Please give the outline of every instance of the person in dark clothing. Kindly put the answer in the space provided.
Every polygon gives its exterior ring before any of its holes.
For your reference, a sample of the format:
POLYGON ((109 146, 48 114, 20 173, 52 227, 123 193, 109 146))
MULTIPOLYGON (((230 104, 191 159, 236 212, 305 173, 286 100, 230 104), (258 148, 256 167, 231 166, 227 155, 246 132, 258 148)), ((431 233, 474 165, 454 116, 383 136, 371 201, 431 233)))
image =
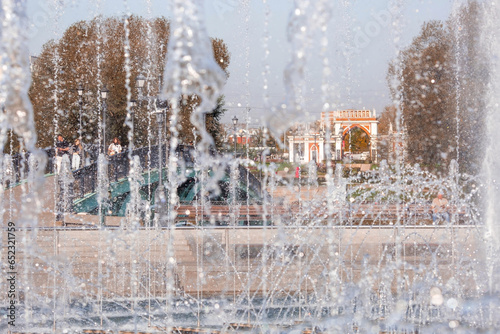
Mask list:
POLYGON ((70 155, 70 146, 68 142, 66 141, 62 135, 58 135, 57 137, 56 146, 56 153, 55 151, 56 159, 56 173, 59 174, 60 172, 62 161, 64 155, 70 155))

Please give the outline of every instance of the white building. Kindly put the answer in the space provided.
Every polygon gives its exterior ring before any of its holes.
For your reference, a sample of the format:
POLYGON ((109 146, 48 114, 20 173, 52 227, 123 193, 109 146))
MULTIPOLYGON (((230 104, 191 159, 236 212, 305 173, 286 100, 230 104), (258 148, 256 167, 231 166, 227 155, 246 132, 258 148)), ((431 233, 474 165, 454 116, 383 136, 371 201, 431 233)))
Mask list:
POLYGON ((372 161, 377 162, 377 149, 378 123, 375 110, 342 110, 340 111, 322 112, 321 117, 321 130, 297 135, 287 136, 290 155, 288 161, 298 163, 307 163, 311 161, 321 162, 327 159, 326 150, 330 146, 330 157, 335 160, 341 160, 344 156, 346 143, 344 141, 347 134, 356 127, 365 132, 369 138, 369 152, 360 153, 360 156, 368 156, 372 161), (326 133, 330 133, 329 138, 326 138, 326 133))
POLYGON ((287 136, 289 144, 289 161, 291 162, 304 164, 310 161, 315 161, 319 163, 326 159, 325 148, 328 145, 325 145, 325 135, 323 131, 318 132, 320 133, 311 133, 296 135, 287 136))

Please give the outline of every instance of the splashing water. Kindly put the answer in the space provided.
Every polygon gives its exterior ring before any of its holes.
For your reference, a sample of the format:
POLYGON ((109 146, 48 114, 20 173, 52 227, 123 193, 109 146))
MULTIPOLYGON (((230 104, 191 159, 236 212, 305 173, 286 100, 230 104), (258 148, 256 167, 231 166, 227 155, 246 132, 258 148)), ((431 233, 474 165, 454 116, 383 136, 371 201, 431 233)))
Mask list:
POLYGON ((313 46, 311 42, 314 38, 322 29, 326 29, 330 16, 330 9, 327 1, 320 1, 314 4, 309 1, 294 1, 294 9, 291 14, 287 29, 288 39, 292 46, 292 58, 284 72, 284 82, 287 94, 286 100, 282 105, 272 109, 273 111, 266 121, 269 130, 273 133, 274 137, 279 138, 279 134, 287 130, 297 120, 305 118, 310 115, 306 107, 303 97, 306 91, 305 73, 313 46))
MULTIPOLYGON (((500 165, 499 154, 500 152, 492 137, 489 137, 486 149, 484 164, 484 168, 486 175, 486 196, 488 199, 486 202, 486 227, 487 231, 486 236, 490 242, 488 246, 488 257, 490 276, 491 274, 490 289, 497 294, 500 288, 495 278, 498 274, 499 266, 497 258, 494 254, 497 253, 500 240, 500 231, 498 221, 498 207, 496 204, 500 194, 498 183, 498 172, 500 165)), ((497 23, 500 15, 498 4, 495 4, 487 14, 485 31, 492 32, 487 35, 485 44, 492 56, 490 91, 488 95, 489 99, 487 106, 487 132, 490 136, 495 133, 496 127, 499 123, 499 109, 500 103, 499 99, 500 71, 499 53, 500 53, 499 27, 497 23)))
MULTIPOLYGON (((494 257, 498 248, 497 199, 498 148, 490 142, 485 163, 487 191, 486 216, 480 208, 481 177, 459 173, 457 161, 451 161, 448 174, 438 177, 417 166, 381 162, 377 171, 348 175, 342 164, 328 163, 324 173, 314 161, 294 178, 273 164, 255 167, 253 161, 208 153, 209 136, 204 127, 203 114, 213 109, 227 77, 214 60, 199 0, 173 2, 173 21, 161 94, 170 101, 170 139, 166 167, 161 160, 153 167, 152 148, 139 157, 140 150, 127 152, 127 173, 118 177, 115 161, 101 153, 94 167, 94 190, 84 193, 86 185, 78 173, 71 171, 65 155, 54 189, 60 189, 58 213, 68 226, 39 226, 37 219, 45 195, 40 191, 47 158, 35 149, 35 130, 27 90, 29 74, 21 31, 25 22, 24 1, 2 1, 1 88, 1 148, 5 145, 9 127, 20 135, 30 155, 27 162, 15 167, 13 157, 5 154, 0 167, 2 215, 10 221, 20 220, 18 271, 22 275, 15 300, 23 317, 18 326, 25 331, 139 330, 153 332, 171 331, 184 332, 207 328, 224 332, 391 332, 395 333, 448 331, 473 329, 496 331, 500 326, 497 316, 500 305, 497 297, 498 261, 494 257), (179 104, 190 95, 201 97, 192 120, 202 137, 197 146, 183 150, 178 134, 179 104), (432 222, 429 214, 431 195, 439 190, 449 195, 451 214, 449 221, 432 222), (85 194, 75 202, 89 205, 77 215, 67 207, 78 190, 85 194), (259 181, 248 171, 252 168, 263 174, 259 181), (24 215, 16 216, 16 205, 21 205, 24 215)), ((288 25, 293 57, 285 72, 286 104, 267 120, 271 133, 280 133, 305 113, 303 95, 311 41, 318 32, 327 46, 324 32, 333 12, 327 1, 296 1, 288 25)), ((498 123, 498 64, 494 61, 489 106, 489 133, 493 136, 498 123)), ((499 27, 493 10, 487 26, 495 33, 499 27)), ((500 50, 497 34, 490 34, 493 55, 500 50)), ((130 68, 127 60, 127 102, 131 99, 130 68)), ((322 83, 323 95, 329 91, 326 78, 322 83)), ((9 291, 5 280, 0 283, 1 291, 9 291)), ((127 103, 127 122, 130 126, 130 107, 127 103)), ((9 271, 2 259, 2 274, 9 271)), ((270 73, 264 72, 265 85, 270 73)), ((7 318, 4 307, 0 316, 7 318)))
POLYGON ((196 95, 204 97, 198 111, 202 113, 212 110, 216 104, 216 100, 226 80, 225 74, 216 63, 212 56, 212 47, 206 31, 203 15, 200 14, 201 1, 197 0, 181 1, 177 0, 172 3, 172 10, 174 17, 172 24, 170 41, 168 45, 168 52, 169 56, 165 67, 164 82, 162 92, 164 97, 170 100, 175 100, 184 95, 196 95))

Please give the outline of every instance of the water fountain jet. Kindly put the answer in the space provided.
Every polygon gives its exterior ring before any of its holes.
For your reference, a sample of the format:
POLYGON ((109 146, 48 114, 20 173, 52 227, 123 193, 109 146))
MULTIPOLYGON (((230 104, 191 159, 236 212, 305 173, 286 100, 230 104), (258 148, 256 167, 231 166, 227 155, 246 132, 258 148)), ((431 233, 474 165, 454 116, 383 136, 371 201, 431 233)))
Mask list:
MULTIPOLYGON (((172 101, 171 132, 174 136, 170 143, 168 166, 165 177, 170 198, 166 207, 167 226, 140 226, 141 208, 152 199, 153 184, 160 184, 162 163, 141 172, 139 152, 130 154, 132 170, 122 179, 107 173, 113 160, 100 155, 96 170, 100 185, 94 190, 98 214, 93 216, 91 210, 67 218, 68 222, 95 222, 86 226, 47 228, 37 225, 36 209, 20 231, 26 236, 20 246, 18 267, 23 276, 17 301, 24 316, 22 331, 61 329, 118 330, 135 328, 150 332, 177 327, 177 332, 188 332, 182 326, 206 327, 224 331, 245 327, 260 331, 374 331, 413 332, 472 326, 478 329, 495 330, 499 324, 487 316, 498 310, 498 300, 487 287, 497 277, 496 266, 491 266, 491 273, 485 273, 484 242, 482 219, 473 201, 478 191, 466 190, 478 183, 476 178, 459 175, 455 164, 451 164, 449 174, 439 178, 417 167, 400 166, 396 177, 391 166, 382 162, 378 172, 366 180, 359 176, 344 178, 341 164, 330 167, 328 185, 322 193, 314 194, 317 170, 313 164, 307 177, 308 185, 291 192, 296 199, 286 203, 263 195, 251 174, 236 161, 227 156, 215 156, 192 150, 192 160, 184 159, 176 134, 179 94, 199 94, 209 101, 221 88, 223 76, 209 64, 202 70, 193 66, 193 56, 208 62, 205 50, 172 48, 169 52, 182 57, 167 65, 164 89, 172 101), (450 224, 429 225, 425 210, 432 194, 429 190, 446 189, 456 209, 450 224), (200 82, 193 86, 180 84, 176 80, 192 74, 200 82), (180 203, 180 192, 193 195, 189 203, 180 203), (107 216, 116 207, 124 208, 123 219, 117 214, 107 216), (225 205, 215 204, 213 198, 222 198, 225 205), (57 313, 52 322, 47 320, 50 313, 57 313), (199 87, 216 87, 208 93, 199 87), (189 222, 188 226, 175 225, 181 222, 189 222), (127 218, 130 224, 121 229, 127 218)), ((11 159, 5 155, 1 176, 6 189, 0 194, 5 212, 15 211, 16 203, 6 201, 7 197, 20 198, 34 190, 19 185, 12 174, 11 159)), ((188 43, 198 28, 182 12, 180 24, 188 36, 174 34, 177 42, 188 43)), ((39 183, 33 172, 42 173, 43 161, 34 159, 30 165, 29 184, 39 183)), ((264 170, 272 190, 276 191, 276 172, 271 165, 264 170)), ((490 213, 488 226, 495 232, 494 214, 490 213)), ((146 206, 144 223, 155 213, 146 206)), ((194 1, 187 4, 195 9, 199 4, 194 1)), ((186 7, 176 2, 178 11, 186 7)), ((21 120, 32 126, 29 118, 21 120)))

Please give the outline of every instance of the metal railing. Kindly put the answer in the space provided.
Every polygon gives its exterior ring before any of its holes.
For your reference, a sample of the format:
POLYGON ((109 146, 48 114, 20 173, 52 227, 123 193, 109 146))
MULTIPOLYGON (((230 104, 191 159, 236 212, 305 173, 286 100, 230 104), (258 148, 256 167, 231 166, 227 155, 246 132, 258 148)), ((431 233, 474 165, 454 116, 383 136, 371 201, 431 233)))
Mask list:
MULTIPOLYGON (((73 171, 73 200, 83 198, 88 194, 95 193, 98 185, 98 164, 97 162, 100 150, 98 146, 87 146, 84 151, 85 155, 84 161, 89 161, 90 164, 73 171)), ((108 181, 112 182, 116 182, 128 176, 130 168, 129 153, 126 149, 124 152, 111 156, 106 156, 108 181)), ((138 156, 141 168, 145 171, 159 168, 159 157, 158 144, 150 147, 144 147, 133 150, 131 157, 138 156)), ((29 169, 29 153, 13 155, 12 160, 13 170, 12 172, 16 183, 27 177, 29 169)), ((249 189, 257 193, 261 193, 261 184, 259 180, 244 167, 239 164, 238 169, 239 179, 243 184, 247 184, 249 189)), ((195 147, 184 145, 179 145, 176 150, 176 154, 179 159, 183 161, 186 167, 192 167, 194 163, 193 151, 195 147)), ((52 147, 44 150, 48 157, 45 169, 45 174, 50 174, 55 173, 55 151, 52 147)), ((162 166, 166 166, 169 150, 168 144, 162 144, 162 166)))
MULTIPOLYGON (((8 187, 16 184, 20 182, 21 180, 26 179, 29 172, 29 159, 31 154, 28 152, 24 153, 19 153, 11 156, 11 167, 4 161, 0 161, 1 164, 3 164, 4 186, 8 187), (8 175, 10 177, 4 177, 8 175)), ((44 174, 51 174, 55 167, 55 150, 52 148, 48 148, 43 150, 47 156, 47 163, 45 167, 44 174)))
MULTIPOLYGON (((96 191, 98 181, 97 178, 98 166, 96 161, 87 166, 74 171, 73 174, 74 180, 74 199, 83 198, 86 194, 93 193, 96 191)), ((110 182, 116 182, 119 180, 128 176, 130 168, 129 152, 127 151, 111 156, 107 156, 107 174, 110 182)), ((144 170, 157 169, 159 165, 158 156, 159 158, 158 145, 148 147, 144 147, 134 150, 131 155, 133 157, 138 155, 141 168, 144 170)), ((168 148, 167 144, 162 144, 162 166, 166 166, 166 160, 168 148)))

